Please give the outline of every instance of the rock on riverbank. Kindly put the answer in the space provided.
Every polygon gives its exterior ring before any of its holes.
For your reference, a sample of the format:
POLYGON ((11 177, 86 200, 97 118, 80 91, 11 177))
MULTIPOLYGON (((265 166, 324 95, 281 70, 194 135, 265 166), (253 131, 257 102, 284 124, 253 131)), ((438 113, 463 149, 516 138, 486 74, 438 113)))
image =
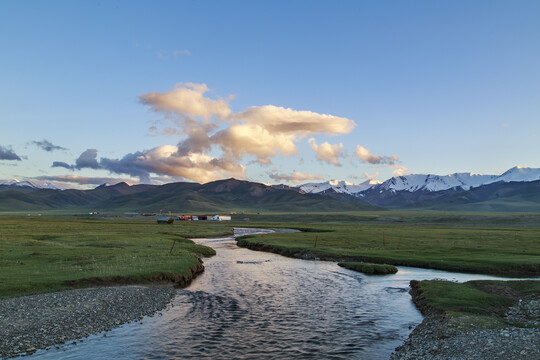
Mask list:
POLYGON ((144 316, 151 315, 165 308, 175 295, 176 291, 172 285, 159 285, 143 286, 122 286, 80 289, 0 300, 0 357, 7 358, 35 352, 36 350, 86 337, 92 334, 109 330, 127 322, 141 320, 144 316))

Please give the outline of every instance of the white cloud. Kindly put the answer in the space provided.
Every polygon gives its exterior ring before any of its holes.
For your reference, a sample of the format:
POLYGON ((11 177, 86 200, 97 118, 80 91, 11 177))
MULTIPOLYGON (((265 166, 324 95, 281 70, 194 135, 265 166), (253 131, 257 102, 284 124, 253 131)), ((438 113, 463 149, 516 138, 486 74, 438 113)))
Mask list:
POLYGON ((337 166, 342 166, 338 159, 344 156, 344 147, 342 143, 332 145, 327 142, 317 145, 314 138, 310 138, 308 141, 310 145, 312 150, 316 152, 317 159, 321 162, 325 162, 337 166))
POLYGON ((220 98, 214 100, 204 95, 209 92, 209 88, 204 84, 185 83, 185 84, 180 83, 171 91, 163 93, 155 92, 144 94, 139 97, 142 103, 151 107, 154 111, 170 113, 175 113, 184 118, 197 117, 201 117, 207 121, 213 117, 222 118, 226 118, 232 113, 227 100, 220 98))
POLYGON ((287 134, 302 137, 314 134, 321 134, 336 135, 349 133, 354 129, 355 125, 354 121, 346 118, 331 115, 321 114, 310 111, 300 111, 271 105, 251 107, 233 115, 232 118, 236 122, 242 120, 250 124, 256 124, 266 129, 271 133, 287 134))
POLYGON ((389 166, 394 169, 392 173, 393 176, 402 176, 408 173, 410 169, 404 166, 395 165, 389 166))

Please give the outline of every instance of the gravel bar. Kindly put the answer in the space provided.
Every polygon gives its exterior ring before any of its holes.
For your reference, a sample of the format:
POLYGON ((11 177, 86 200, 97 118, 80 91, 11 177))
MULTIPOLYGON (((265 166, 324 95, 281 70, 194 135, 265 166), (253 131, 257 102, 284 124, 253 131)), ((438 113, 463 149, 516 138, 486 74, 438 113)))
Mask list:
POLYGON ((0 300, 0 358, 8 358, 33 353, 37 350, 83 338, 96 333, 109 330, 128 322, 141 320, 145 316, 151 315, 165 308, 176 294, 176 290, 170 285, 132 285, 122 286, 79 289, 0 300))
POLYGON ((510 325, 501 329, 471 328, 457 327, 445 316, 434 313, 427 313, 422 323, 415 328, 403 345, 399 346, 390 357, 391 360, 420 360, 424 359, 437 360, 508 360, 512 359, 533 360, 540 360, 540 299, 526 299, 510 308, 505 317, 510 324, 519 323, 520 327, 510 325))

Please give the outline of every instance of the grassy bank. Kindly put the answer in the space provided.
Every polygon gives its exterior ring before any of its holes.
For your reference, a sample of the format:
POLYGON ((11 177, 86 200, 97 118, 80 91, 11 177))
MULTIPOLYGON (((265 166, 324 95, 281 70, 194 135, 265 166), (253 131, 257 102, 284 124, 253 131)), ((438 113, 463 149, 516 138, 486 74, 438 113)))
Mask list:
POLYGON ((348 269, 370 275, 382 275, 393 274, 397 273, 398 269, 394 266, 386 264, 378 264, 359 262, 341 262, 337 265, 348 269))
POLYGON ((271 222, 268 216, 258 224, 253 220, 249 223, 255 226, 284 226, 303 230, 308 232, 289 234, 275 234, 248 236, 239 239, 238 244, 251 249, 275 252, 287 256, 311 259, 317 258, 340 261, 355 261, 429 268, 451 271, 490 274, 505 276, 530 277, 540 275, 540 226, 528 217, 511 215, 484 215, 469 216, 462 214, 423 214, 415 213, 410 215, 389 213, 382 219, 376 215, 357 215, 329 216, 322 214, 300 216, 302 223, 297 222, 300 217, 280 215, 281 222, 271 222))
POLYGON ((52 217, 15 217, 5 216, 0 218, 0 298, 54 291, 73 287, 113 283, 139 283, 161 281, 172 281, 181 285, 189 282, 196 273, 202 271, 203 267, 199 258, 214 255, 215 251, 208 247, 194 244, 189 238, 231 234, 231 227, 222 225, 214 226, 191 223, 177 223, 170 225, 159 225, 151 219, 136 221, 125 219, 87 219, 52 217))
POLYGON ((531 326, 530 323, 513 322, 505 317, 510 307, 518 305, 520 300, 526 299, 522 306, 527 306, 527 300, 540 298, 540 281, 494 281, 490 280, 474 281, 463 283, 457 283, 441 280, 434 280, 416 281, 412 280, 411 285, 411 294, 416 305, 424 314, 438 313, 443 315, 449 320, 449 324, 462 327, 476 327, 491 328, 504 327, 509 325, 516 326, 531 326))

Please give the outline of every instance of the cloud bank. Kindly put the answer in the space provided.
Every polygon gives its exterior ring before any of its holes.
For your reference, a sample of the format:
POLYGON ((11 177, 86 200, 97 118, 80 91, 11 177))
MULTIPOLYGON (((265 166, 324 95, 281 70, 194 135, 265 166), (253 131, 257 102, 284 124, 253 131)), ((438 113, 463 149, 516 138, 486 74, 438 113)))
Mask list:
POLYGON ((80 176, 73 174, 72 175, 50 176, 39 176, 32 178, 34 179, 44 181, 51 181, 56 182, 69 183, 81 185, 100 185, 105 183, 110 184, 115 184, 121 182, 125 182, 130 184, 134 183, 133 179, 113 177, 92 177, 80 176))
POLYGON ((272 179, 278 182, 286 181, 287 182, 292 182, 296 184, 306 181, 315 180, 322 180, 323 178, 322 176, 309 174, 296 171, 293 171, 293 173, 289 174, 269 173, 268 176, 272 179))

